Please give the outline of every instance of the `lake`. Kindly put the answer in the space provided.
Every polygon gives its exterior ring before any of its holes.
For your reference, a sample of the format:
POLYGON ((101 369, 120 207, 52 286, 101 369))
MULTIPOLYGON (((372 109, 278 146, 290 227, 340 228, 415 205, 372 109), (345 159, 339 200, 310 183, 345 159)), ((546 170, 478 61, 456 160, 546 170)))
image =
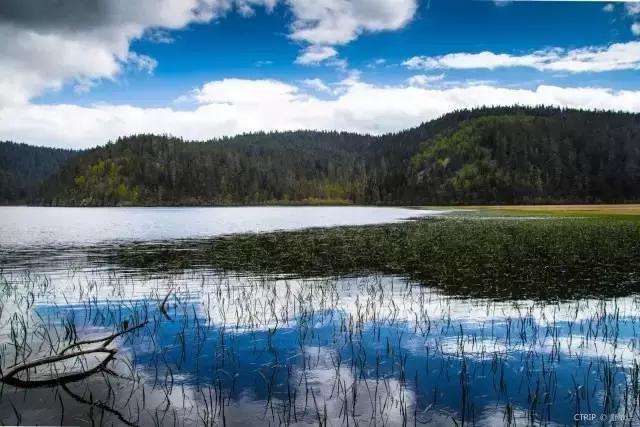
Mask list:
POLYGON ((204 208, 71 208, 49 207, 0 207, 0 247, 16 247, 90 245, 131 241, 161 241, 175 239, 203 238, 236 233, 261 232, 317 227, 375 224, 405 220, 410 218, 437 215, 445 211, 376 207, 238 207, 204 208))
MULTIPOLYGON (((632 291, 614 297, 596 296, 550 300, 514 297, 488 298, 449 292, 447 287, 427 286, 407 275, 358 270, 351 274, 302 276, 286 269, 270 274, 239 270, 231 271, 201 262, 170 268, 149 267, 112 254, 121 250, 138 250, 138 242, 154 243, 141 248, 149 258, 173 256, 195 242, 206 247, 211 236, 325 226, 379 224, 424 216, 426 227, 415 227, 417 235, 434 235, 440 226, 463 230, 462 241, 492 233, 486 218, 477 222, 478 233, 469 233, 476 222, 459 223, 444 212, 388 208, 196 208, 78 209, 73 208, 0 208, 4 263, 0 283, 0 355, 4 373, 11 366, 60 352, 77 341, 105 338, 117 331, 123 332, 107 346, 117 352, 106 361, 99 353, 23 370, 20 384, 5 384, 0 391, 0 423, 53 424, 179 425, 340 425, 363 424, 392 425, 453 425, 574 424, 574 413, 597 414, 611 420, 637 421, 640 398, 640 298, 632 291), (96 373, 44 385, 37 382, 64 373, 92 372, 96 373), (34 254, 40 262, 21 262, 34 254)), ((255 257, 279 256, 285 260, 308 246, 301 245, 287 253, 266 241, 278 254, 256 249, 255 257)), ((326 245, 317 232, 295 238, 312 240, 312 247, 326 245)), ((520 226, 511 218, 503 235, 516 236, 520 226)), ((599 225, 580 228, 581 235, 592 233, 599 225)), ((382 235, 398 236, 382 226, 382 235)), ((479 246, 492 252, 491 242, 479 246)), ((329 233, 335 249, 340 242, 329 233)), ((355 236, 368 230, 353 228, 355 236)))

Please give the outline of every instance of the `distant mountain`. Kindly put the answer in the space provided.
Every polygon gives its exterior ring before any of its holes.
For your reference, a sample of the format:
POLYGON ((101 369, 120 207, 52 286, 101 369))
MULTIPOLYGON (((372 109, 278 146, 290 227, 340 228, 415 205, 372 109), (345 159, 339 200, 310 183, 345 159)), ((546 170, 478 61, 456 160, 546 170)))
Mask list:
POLYGON ((42 181, 59 171, 62 165, 67 163, 70 159, 79 153, 77 151, 34 146, 0 141, 0 204, 33 202, 34 195, 38 190, 42 181))
POLYGON ((499 107, 455 112, 403 132, 376 137, 348 133, 307 131, 251 134, 202 142, 189 142, 167 136, 135 135, 77 154, 69 153, 65 164, 36 190, 27 193, 33 203, 92 206, 135 205, 211 205, 291 203, 421 204, 621 202, 640 200, 640 114, 580 111, 551 108, 499 107))

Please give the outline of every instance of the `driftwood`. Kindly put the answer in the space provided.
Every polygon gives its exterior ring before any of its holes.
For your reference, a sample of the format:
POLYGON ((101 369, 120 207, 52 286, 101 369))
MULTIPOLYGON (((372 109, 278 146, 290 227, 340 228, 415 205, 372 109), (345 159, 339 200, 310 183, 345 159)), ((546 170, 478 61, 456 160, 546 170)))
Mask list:
POLYGON ((12 366, 7 371, 3 372, 0 381, 14 386, 27 388, 45 386, 76 381, 90 376, 104 368, 113 358, 118 349, 107 347, 118 337, 147 325, 148 320, 135 326, 102 338, 76 342, 66 347, 57 354, 44 357, 12 366), (94 356, 96 365, 89 369, 83 369, 79 371, 65 372, 58 373, 56 369, 52 369, 52 376, 30 378, 28 370, 47 365, 54 366, 59 363, 76 357, 81 364, 88 361, 87 356, 94 356), (75 351, 70 351, 75 348, 75 351))

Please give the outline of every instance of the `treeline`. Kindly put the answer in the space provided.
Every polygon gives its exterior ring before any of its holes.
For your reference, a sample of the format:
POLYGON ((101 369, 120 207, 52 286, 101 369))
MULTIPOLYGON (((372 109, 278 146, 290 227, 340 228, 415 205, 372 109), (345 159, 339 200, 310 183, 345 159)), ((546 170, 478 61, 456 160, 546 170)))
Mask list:
POLYGON ((454 112, 407 131, 376 137, 348 133, 307 131, 251 134, 202 142, 189 142, 167 136, 147 135, 130 136, 63 160, 64 165, 28 196, 30 202, 38 204, 102 206, 125 205, 232 205, 282 203, 426 204, 624 202, 640 200, 640 114, 580 111, 551 108, 499 107, 454 112))
POLYGON ((0 204, 17 203, 32 203, 44 180, 60 170, 63 165, 79 152, 70 150, 39 147, 5 141, 0 141, 0 204))
POLYGON ((95 149, 73 160, 44 185, 39 196, 44 202, 62 205, 89 205, 94 206, 129 205, 231 205, 305 202, 310 203, 332 203, 365 202, 363 190, 367 176, 367 164, 362 155, 376 139, 371 137, 344 133, 303 131, 279 133, 259 133, 205 142, 186 142, 181 139, 154 135, 137 135, 119 139, 114 143, 95 149))

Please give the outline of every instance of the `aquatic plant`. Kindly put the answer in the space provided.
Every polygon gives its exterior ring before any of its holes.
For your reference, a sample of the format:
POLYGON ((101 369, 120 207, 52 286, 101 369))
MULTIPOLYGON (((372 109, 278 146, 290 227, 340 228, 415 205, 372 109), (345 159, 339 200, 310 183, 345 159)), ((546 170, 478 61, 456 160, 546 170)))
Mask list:
POLYGON ((591 218, 491 219, 445 218, 376 226, 331 228, 260 234, 236 235, 204 241, 161 246, 138 245, 122 247, 113 259, 127 266, 166 269, 205 265, 227 271, 245 271, 251 273, 283 274, 298 277, 360 275, 371 273, 397 274, 427 285, 440 287, 449 294, 498 298, 570 298, 578 296, 626 295, 639 290, 638 275, 640 268, 640 224, 633 221, 611 221, 591 218))

